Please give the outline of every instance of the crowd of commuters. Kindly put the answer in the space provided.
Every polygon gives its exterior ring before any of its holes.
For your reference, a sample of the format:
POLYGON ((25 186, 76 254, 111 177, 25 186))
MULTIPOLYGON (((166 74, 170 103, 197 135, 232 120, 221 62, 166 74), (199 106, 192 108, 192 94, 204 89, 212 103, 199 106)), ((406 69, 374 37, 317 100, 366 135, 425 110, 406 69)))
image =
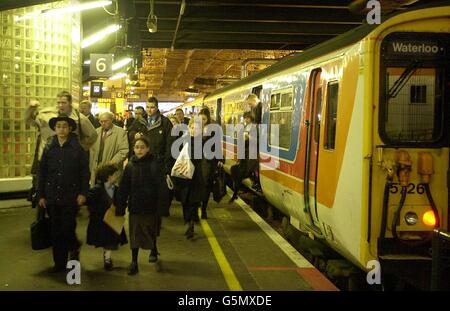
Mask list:
MULTIPOLYGON (((157 238, 160 234, 162 217, 169 216, 169 208, 174 197, 181 202, 186 229, 185 234, 187 239, 194 238, 194 225, 199 222, 198 209, 201 208, 201 219, 207 219, 207 206, 212 187, 214 173, 223 166, 222 145, 214 157, 194 156, 194 150, 209 143, 216 133, 208 128, 214 124, 208 108, 203 108, 196 117, 188 119, 180 108, 174 115, 167 117, 160 112, 158 100, 153 96, 148 99, 146 107, 139 106, 134 109, 134 117, 130 112, 125 120, 121 115, 105 112, 93 115, 90 101, 82 101, 77 109, 73 107, 71 94, 64 91, 57 94, 57 107, 39 108, 39 101, 31 101, 26 113, 26 121, 38 128, 38 138, 33 167, 33 182, 35 205, 46 210, 50 218, 54 265, 53 272, 64 271, 68 260, 78 260, 81 244, 76 235, 76 217, 80 206, 88 206, 90 217, 87 233, 87 244, 103 249, 104 270, 112 270, 113 264, 111 252, 129 241, 132 258, 128 273, 132 275, 139 272, 138 259, 139 249, 150 250, 148 262, 156 262, 158 258, 157 238), (170 177, 176 158, 172 154, 172 144, 179 138, 183 138, 195 170, 191 179, 170 177), (116 232, 103 221, 106 213, 112 207, 117 217, 123 216, 128 208, 129 216, 129 238, 124 231, 116 232), (183 127, 187 130, 173 131, 180 134, 173 135, 172 128, 183 127)), ((257 171, 258 163, 256 159, 250 160, 246 151, 246 158, 238 162, 231 170, 234 188, 233 201, 237 196, 242 180, 257 171)), ((256 96, 249 96, 248 101, 251 110, 244 115, 246 132, 250 132, 256 118, 260 118, 260 104, 256 96)), ((246 134, 246 146, 250 137, 246 134)))

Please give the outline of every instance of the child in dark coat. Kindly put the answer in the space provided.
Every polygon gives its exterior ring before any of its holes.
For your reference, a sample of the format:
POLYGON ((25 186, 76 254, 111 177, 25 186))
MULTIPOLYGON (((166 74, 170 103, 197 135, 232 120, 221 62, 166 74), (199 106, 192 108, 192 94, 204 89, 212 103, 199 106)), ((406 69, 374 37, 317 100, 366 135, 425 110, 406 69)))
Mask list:
POLYGON ((62 115, 49 120, 49 126, 57 134, 51 138, 44 150, 40 163, 38 188, 39 208, 45 208, 50 216, 54 266, 52 272, 60 272, 66 269, 69 253, 71 260, 79 260, 79 249, 81 245, 76 236, 76 217, 79 207, 85 203, 89 187, 89 165, 87 155, 81 146, 75 133, 70 133, 76 129, 76 123, 73 119, 62 115))
POLYGON ((116 207, 116 215, 120 216, 125 214, 125 210, 128 204, 129 216, 129 223, 130 245, 132 252, 132 262, 129 269, 128 274, 131 275, 138 273, 138 258, 139 248, 150 250, 149 262, 157 262, 158 253, 156 244, 159 220, 161 216, 168 216, 169 212, 168 210, 169 190, 167 186, 164 171, 161 167, 161 163, 156 156, 150 154, 149 142, 146 138, 142 137, 135 140, 134 147, 134 156, 132 156, 123 173, 117 194, 116 207))
POLYGON ((97 168, 96 174, 98 182, 88 193, 87 203, 90 213, 90 219, 87 231, 87 244, 97 247, 102 247, 104 250, 104 269, 110 271, 113 267, 111 256, 111 250, 117 250, 119 246, 127 243, 126 233, 123 229, 120 236, 103 221, 106 211, 111 207, 116 190, 117 189, 116 185, 120 173, 119 168, 116 164, 103 164, 97 168))

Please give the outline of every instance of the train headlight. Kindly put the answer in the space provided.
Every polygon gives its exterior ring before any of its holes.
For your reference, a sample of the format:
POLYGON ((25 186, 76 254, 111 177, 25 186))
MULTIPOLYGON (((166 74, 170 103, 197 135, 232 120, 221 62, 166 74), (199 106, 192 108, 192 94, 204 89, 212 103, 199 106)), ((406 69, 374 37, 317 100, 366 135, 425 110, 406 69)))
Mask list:
POLYGON ((415 225, 417 223, 418 219, 418 215, 416 213, 412 212, 409 212, 405 214, 405 220, 408 225, 415 225))
POLYGON ((423 214, 423 219, 424 224, 430 227, 435 227, 436 225, 437 219, 436 221, 436 216, 432 210, 430 210, 423 214))

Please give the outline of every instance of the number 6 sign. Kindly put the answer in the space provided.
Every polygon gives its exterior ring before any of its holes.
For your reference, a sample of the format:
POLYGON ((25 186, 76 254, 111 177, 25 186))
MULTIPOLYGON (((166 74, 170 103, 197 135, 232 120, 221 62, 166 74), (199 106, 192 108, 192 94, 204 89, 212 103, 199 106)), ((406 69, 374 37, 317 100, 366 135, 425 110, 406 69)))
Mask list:
POLYGON ((90 61, 91 59, 90 68, 90 76, 93 77, 110 77, 112 74, 112 67, 113 55, 111 54, 90 54, 90 61))

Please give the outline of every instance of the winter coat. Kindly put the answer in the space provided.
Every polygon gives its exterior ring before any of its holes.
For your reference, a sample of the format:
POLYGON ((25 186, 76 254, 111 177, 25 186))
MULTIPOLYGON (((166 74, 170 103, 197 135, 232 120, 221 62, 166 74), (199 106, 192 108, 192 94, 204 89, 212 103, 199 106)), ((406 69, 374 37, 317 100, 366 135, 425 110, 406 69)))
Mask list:
POLYGON ((120 235, 119 235, 102 221, 106 212, 111 206, 113 200, 108 194, 103 183, 101 184, 97 184, 89 190, 86 205, 88 205, 90 213, 90 217, 87 232, 87 244, 96 246, 97 247, 114 246, 120 244, 122 245, 128 243, 124 229, 120 235))
POLYGON ((95 171, 98 166, 103 163, 114 163, 120 166, 127 157, 129 149, 127 135, 125 130, 119 127, 113 125, 111 129, 107 132, 104 144, 104 147, 102 159, 100 163, 98 163, 98 159, 103 128, 101 127, 96 129, 98 136, 96 143, 92 147, 90 151, 90 159, 91 181, 91 185, 95 185, 95 171))
POLYGON ((88 161, 86 153, 82 148, 75 134, 71 133, 65 143, 60 147, 57 137, 53 136, 49 143, 45 147, 40 163, 39 179, 38 186, 38 198, 45 198, 49 205, 72 206, 77 206, 76 200, 78 195, 82 195, 87 196, 89 187, 89 180, 90 174, 88 161))
POLYGON ((163 159, 158 159, 148 154, 140 159, 135 156, 131 158, 124 171, 120 181, 115 202, 116 208, 116 215, 123 215, 128 204, 129 214, 156 214, 162 216, 168 216, 170 203, 169 200, 169 190, 165 179, 165 175, 162 169, 163 159))
MULTIPOLYGON (((30 123, 38 128, 41 136, 41 143, 39 147, 38 159, 40 160, 46 144, 55 133, 49 126, 49 121, 50 119, 59 115, 58 109, 55 107, 48 107, 38 110, 32 107, 28 107, 25 114, 27 123, 30 123)), ((80 143, 84 150, 88 151, 91 146, 97 141, 97 133, 94 127, 88 118, 75 109, 72 109, 69 115, 77 124, 77 129, 73 132, 77 134, 80 143)))
MULTIPOLYGON (((211 171, 211 160, 208 160, 203 157, 200 159, 194 159, 195 140, 196 141, 195 137, 190 137, 189 152, 191 160, 195 168, 192 179, 173 178, 175 181, 175 185, 176 197, 179 199, 183 206, 190 206, 199 205, 204 200, 209 193, 208 189, 211 171)), ((202 144, 202 149, 206 140, 201 138, 202 144)))
POLYGON ((99 120, 93 115, 91 114, 93 113, 89 113, 89 115, 87 116, 89 120, 94 127, 96 129, 100 127, 101 126, 99 120))
MULTIPOLYGON (((173 165, 175 161, 171 154, 171 147, 173 142, 176 137, 171 137, 171 131, 173 126, 168 118, 162 115, 158 111, 158 115, 156 116, 156 120, 154 124, 150 126, 147 122, 147 128, 145 129, 144 136, 149 140, 150 146, 150 153, 156 157, 164 159, 164 171, 166 174, 170 174, 173 165)), ((148 117, 148 121, 152 118, 148 117)))

